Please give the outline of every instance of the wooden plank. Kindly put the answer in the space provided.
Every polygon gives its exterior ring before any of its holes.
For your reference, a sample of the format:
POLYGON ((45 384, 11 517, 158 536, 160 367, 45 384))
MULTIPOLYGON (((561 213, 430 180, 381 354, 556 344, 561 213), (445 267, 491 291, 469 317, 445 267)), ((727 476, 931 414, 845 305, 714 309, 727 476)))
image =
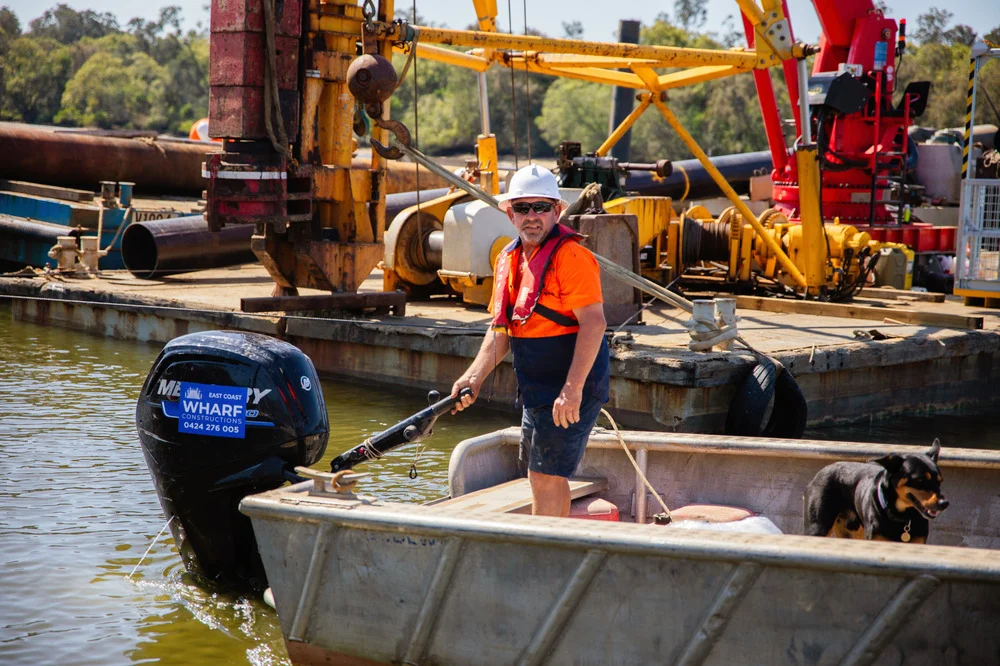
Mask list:
POLYGON ((867 306, 848 303, 834 303, 748 296, 737 296, 737 308, 774 312, 860 319, 879 321, 889 318, 905 324, 962 329, 982 329, 984 320, 983 316, 972 316, 916 310, 905 310, 894 308, 867 306))
POLYGON ((241 298, 241 311, 246 312, 294 311, 309 311, 333 309, 348 310, 359 310, 369 308, 392 310, 396 316, 405 316, 406 294, 400 291, 387 292, 338 293, 302 296, 257 297, 241 298))
POLYGON ((888 288, 873 288, 865 287, 858 296, 862 297, 881 298, 886 299, 941 303, 945 301, 945 294, 892 289, 888 288))
MULTIPOLYGON (((515 513, 530 510, 532 499, 530 484, 527 478, 520 478, 495 486, 479 490, 454 498, 434 503, 438 506, 465 511, 484 510, 505 513, 515 513)), ((608 489, 608 479, 601 477, 577 477, 569 479, 571 500, 597 493, 608 489)))
POLYGON ((88 191, 63 187, 45 185, 22 181, 0 180, 0 190, 36 196, 79 202, 91 202, 95 197, 95 193, 88 191))

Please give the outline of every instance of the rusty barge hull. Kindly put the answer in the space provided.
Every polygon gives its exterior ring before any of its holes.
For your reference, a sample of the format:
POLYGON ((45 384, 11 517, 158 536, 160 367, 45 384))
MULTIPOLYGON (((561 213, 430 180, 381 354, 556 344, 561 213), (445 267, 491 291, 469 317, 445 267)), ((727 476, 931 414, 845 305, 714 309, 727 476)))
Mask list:
MULTIPOLYGON (((485 312, 439 301, 408 303, 406 318, 338 318, 246 314, 238 311, 239 296, 267 295, 272 285, 259 266, 192 273, 159 282, 137 280, 122 291, 123 281, 72 281, 60 283, 24 278, 0 278, 0 297, 11 297, 13 316, 19 320, 74 329, 116 338, 161 343, 190 332, 226 328, 255 331, 289 340, 309 355, 323 376, 425 390, 447 390, 477 352, 488 318, 485 312)), ((762 312, 744 313, 743 335, 783 363, 796 378, 808 402, 809 426, 836 425, 898 415, 981 409, 1000 405, 1000 317, 988 316, 984 330, 956 330, 762 312), (896 336, 880 341, 858 341, 842 330, 877 327, 896 336)), ((750 354, 688 352, 685 345, 686 332, 672 310, 645 312, 646 325, 631 327, 637 343, 613 352, 610 408, 621 424, 634 429, 721 433, 731 399, 756 362, 750 354)), ((491 408, 513 410, 516 388, 512 366, 505 361, 487 383, 479 403, 491 408)))

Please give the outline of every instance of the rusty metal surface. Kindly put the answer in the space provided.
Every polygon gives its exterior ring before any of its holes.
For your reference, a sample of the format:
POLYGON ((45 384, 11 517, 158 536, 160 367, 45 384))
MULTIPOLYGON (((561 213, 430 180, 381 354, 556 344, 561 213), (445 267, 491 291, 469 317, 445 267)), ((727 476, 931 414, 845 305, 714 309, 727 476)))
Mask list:
POLYGON ((384 102, 392 93, 396 87, 398 78, 391 62, 380 55, 374 54, 364 54, 351 62, 347 72, 348 87, 352 95, 364 104, 384 102))
MULTIPOLYGON (((261 0, 219 0, 213 3, 210 19, 210 29, 211 33, 226 32, 264 32, 264 14, 261 0)), ((299 36, 302 26, 301 3, 294 0, 284 0, 275 4, 275 34, 282 36, 299 36)))
MULTIPOLYGON (((388 194, 443 188, 449 185, 445 180, 412 162, 390 161, 385 164, 386 174, 383 182, 388 194)), ((365 170, 370 168, 369 159, 353 158, 351 165, 352 170, 365 170)), ((391 221, 391 216, 386 215, 387 222, 391 221)), ((425 198, 421 200, 429 200, 425 198)))
MULTIPOLYGON (((209 131, 211 137, 248 140, 268 138, 264 106, 268 52, 262 0, 226 0, 213 3, 211 14, 210 62, 209 131)), ((300 103, 298 89, 301 24, 301 3, 297 0, 284 0, 274 6, 274 73, 278 90, 278 101, 286 135, 293 143, 298 136, 300 103)))
MULTIPOLYGON (((796 378, 809 404, 809 425, 836 425, 893 415, 920 414, 939 409, 1000 407, 1000 394, 994 389, 1000 373, 1000 316, 991 310, 962 308, 960 301, 934 304, 943 311, 968 311, 987 316, 986 331, 950 331, 859 320, 846 327, 842 319, 762 312, 744 313, 740 331, 759 349, 778 358, 796 378), (897 337, 877 342, 855 341, 849 331, 857 326, 878 328, 897 337)), ((323 375, 425 389, 447 389, 475 355, 490 319, 487 312, 437 301, 407 303, 407 316, 400 321, 335 321, 307 318, 288 318, 278 335, 302 347, 323 375)), ((652 306, 642 314, 646 325, 630 327, 636 344, 614 349, 610 409, 618 422, 629 428, 708 432, 721 430, 734 389, 754 364, 750 354, 688 352, 684 344, 688 338, 681 312, 652 306)), ((203 309, 230 312, 238 307, 240 297, 269 296, 274 285, 260 266, 182 274, 162 282, 143 282, 119 275, 113 280, 71 280, 56 297, 97 303, 77 306, 75 315, 57 324, 106 334, 90 327, 88 311, 95 308, 128 310, 130 303, 170 302, 174 307, 164 318, 195 322, 203 309)), ((503 361, 484 386, 481 405, 511 410, 516 389, 511 365, 503 361)), ((0 280, 0 294, 53 298, 40 279, 7 278, 0 280)), ((381 274, 375 273, 362 288, 376 292, 382 287, 381 274)), ((239 327, 251 326, 255 317, 245 317, 239 327)))
POLYGON ((402 291, 388 292, 340 293, 317 295, 294 296, 255 297, 241 299, 241 311, 246 312, 306 311, 324 311, 333 310, 360 311, 374 309, 376 313, 391 311, 397 317, 405 316, 405 306, 406 296, 402 291))
MULTIPOLYGON (((213 33, 210 42, 210 68, 209 83, 213 88, 217 86, 244 86, 263 87, 265 74, 264 58, 265 46, 264 35, 260 33, 237 33, 213 33)), ((292 37, 276 37, 277 84, 280 90, 296 90, 298 81, 298 51, 299 39, 292 37)))
POLYGON ((240 153, 227 152, 211 155, 206 160, 204 173, 208 176, 206 216, 210 230, 217 231, 227 225, 243 225, 261 223, 271 225, 279 232, 284 232, 289 222, 310 222, 313 218, 313 167, 309 165, 289 165, 284 157, 269 150, 270 146, 260 143, 238 142, 232 145, 239 147, 261 146, 264 150, 240 153))
POLYGON ((165 344, 176 337, 194 332, 224 329, 251 330, 268 335, 280 336, 282 328, 280 319, 245 316, 230 312, 208 312, 192 313, 183 319, 176 317, 176 306, 170 307, 169 302, 124 308, 110 304, 84 304, 60 301, 61 284, 47 291, 49 300, 15 300, 12 305, 13 315, 18 320, 29 321, 46 326, 55 326, 83 331, 116 339, 165 344))
MULTIPOLYGON (((267 139, 268 136, 264 122, 264 88, 251 86, 213 86, 210 91, 209 110, 210 136, 214 138, 267 139)), ((299 128, 299 96, 297 90, 279 90, 278 96, 286 132, 291 142, 297 136, 299 128)))
POLYGON ((166 192, 199 195, 206 185, 201 173, 201 165, 207 153, 217 152, 222 147, 215 143, 185 141, 111 138, 14 123, 0 123, 0 178, 96 190, 101 180, 134 182, 138 192, 166 192))

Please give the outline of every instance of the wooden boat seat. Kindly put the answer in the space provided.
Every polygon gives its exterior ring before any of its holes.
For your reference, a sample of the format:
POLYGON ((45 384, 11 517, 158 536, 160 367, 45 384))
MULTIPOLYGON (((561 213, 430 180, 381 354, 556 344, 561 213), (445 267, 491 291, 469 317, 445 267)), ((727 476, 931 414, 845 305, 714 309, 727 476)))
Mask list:
MULTIPOLYGON (((434 507, 445 507, 450 510, 471 511, 485 511, 505 513, 530 513, 532 501, 531 487, 527 478, 520 478, 499 485, 474 491, 461 496, 434 503, 434 507)), ((571 500, 594 494, 608 489, 607 478, 597 477, 575 477, 569 479, 571 500)))

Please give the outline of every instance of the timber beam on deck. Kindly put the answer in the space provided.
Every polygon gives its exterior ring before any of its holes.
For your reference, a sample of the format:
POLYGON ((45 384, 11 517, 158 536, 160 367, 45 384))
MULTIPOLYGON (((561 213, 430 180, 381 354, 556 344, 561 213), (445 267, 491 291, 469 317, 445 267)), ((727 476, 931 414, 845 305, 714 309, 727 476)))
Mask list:
POLYGON ((241 311, 250 313, 288 311, 351 310, 360 310, 373 309, 377 312, 389 312, 398 317, 405 316, 406 294, 400 290, 391 292, 374 292, 340 293, 298 296, 258 297, 240 298, 241 311))
POLYGON ((741 309, 822 316, 862 319, 875 321, 889 319, 899 323, 959 329, 976 330, 983 328, 984 320, 982 316, 966 315, 918 310, 906 310, 899 308, 878 307, 848 303, 835 303, 749 296, 737 296, 737 309, 741 309))

